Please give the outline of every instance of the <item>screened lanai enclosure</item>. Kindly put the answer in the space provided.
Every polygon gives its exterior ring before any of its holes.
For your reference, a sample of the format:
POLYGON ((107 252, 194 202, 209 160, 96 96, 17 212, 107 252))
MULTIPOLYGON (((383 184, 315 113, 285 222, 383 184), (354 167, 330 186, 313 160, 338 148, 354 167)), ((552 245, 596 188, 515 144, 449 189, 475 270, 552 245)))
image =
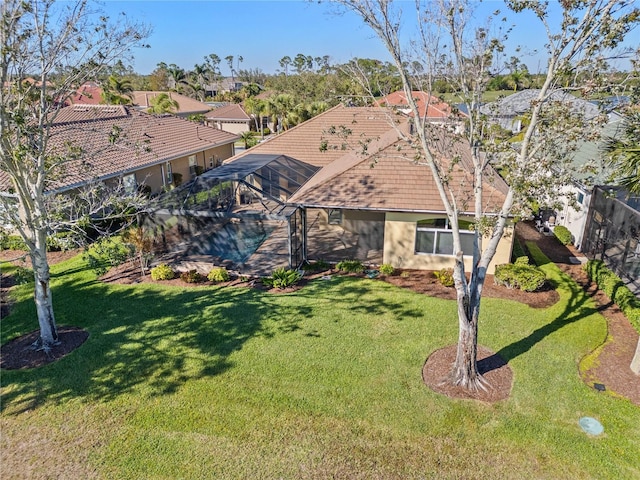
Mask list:
POLYGON ((631 287, 632 291, 640 292, 640 197, 632 197, 622 189, 609 187, 595 187, 587 219, 582 249, 591 258, 601 259, 631 287))
POLYGON ((277 267, 296 268, 306 259, 304 211, 296 205, 288 204, 288 199, 309 179, 317 172, 318 168, 283 155, 250 154, 237 160, 205 172, 191 181, 154 199, 147 213, 145 222, 162 241, 162 247, 167 255, 197 262, 199 260, 222 265, 240 272, 249 272, 256 275, 268 275, 277 267))

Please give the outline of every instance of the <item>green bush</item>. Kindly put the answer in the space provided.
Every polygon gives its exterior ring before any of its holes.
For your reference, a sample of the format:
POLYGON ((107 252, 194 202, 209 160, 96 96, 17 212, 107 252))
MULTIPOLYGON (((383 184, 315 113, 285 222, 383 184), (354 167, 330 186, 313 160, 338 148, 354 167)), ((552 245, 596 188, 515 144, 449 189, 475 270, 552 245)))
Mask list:
POLYGON ((16 284, 26 284, 34 282, 35 278, 34 277, 34 271, 28 267, 18 266, 13 274, 14 281, 15 279, 16 284))
POLYGON ((391 275, 393 274, 395 269, 394 268, 392 265, 388 264, 382 264, 379 269, 380 273, 381 273, 385 275, 391 275))
POLYGON ((615 273, 608 269, 602 260, 589 260, 583 267, 591 281, 595 281, 598 286, 621 310, 636 330, 640 333, 640 300, 629 289, 615 273))
POLYGON ((111 238, 102 238, 96 242, 88 249, 83 254, 83 258, 94 272, 98 275, 103 275, 110 267, 114 267, 123 263, 132 255, 132 251, 118 240, 111 238))
POLYGON ((151 276, 152 280, 156 281, 167 280, 173 279, 175 277, 175 273, 172 268, 165 264, 161 264, 157 266, 152 268, 151 269, 151 276))
POLYGON ((317 261, 310 263, 305 263, 301 268, 305 271, 312 272, 319 272, 327 270, 330 268, 330 264, 327 262, 323 260, 317 260, 317 261))
POLYGON ((529 265, 529 257, 525 255, 526 256, 520 256, 516 258, 514 264, 519 265, 529 265))
POLYGON ((573 243, 572 239, 572 235, 570 231, 565 227, 560 225, 553 228, 553 232, 558 241, 564 245, 569 245, 573 243))
POLYGON ((207 276, 208 280, 216 283, 229 281, 230 276, 226 268, 222 267, 216 267, 211 270, 207 276))
POLYGON ((531 265, 520 263, 508 264, 497 265, 495 270, 494 279, 496 284, 505 286, 508 288, 517 288, 523 291, 532 292, 540 289, 544 284, 546 280, 546 274, 538 267, 531 265))
POLYGON ((263 284, 275 288, 283 289, 295 285, 299 281, 302 276, 299 271, 288 269, 282 268, 278 268, 273 272, 271 276, 262 279, 263 284))
POLYGON ((336 265, 337 270, 347 273, 361 273, 364 271, 364 267, 361 261, 357 260, 343 260, 336 265))
POLYGON ((26 245, 22 239, 19 235, 2 235, 0 238, 0 248, 4 250, 27 250, 26 245))
POLYGON ((453 268, 448 268, 437 271, 432 272, 439 282, 441 284, 446 287, 453 287, 455 283, 453 275, 453 268))
POLYGON ((180 279, 183 281, 187 283, 198 283, 202 282, 204 277, 203 277, 197 270, 194 269, 180 273, 180 279))

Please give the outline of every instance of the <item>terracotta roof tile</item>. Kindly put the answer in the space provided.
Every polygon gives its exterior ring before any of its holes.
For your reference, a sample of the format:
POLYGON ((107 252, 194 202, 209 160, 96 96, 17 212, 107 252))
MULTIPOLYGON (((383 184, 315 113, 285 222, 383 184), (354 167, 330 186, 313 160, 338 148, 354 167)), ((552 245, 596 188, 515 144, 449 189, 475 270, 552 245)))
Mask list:
MULTIPOLYGON (((182 157, 218 146, 235 142, 240 137, 230 133, 170 115, 162 116, 155 116, 136 111, 124 106, 72 106, 61 109, 52 127, 49 143, 51 153, 67 154, 69 144, 82 147, 84 154, 81 160, 71 161, 66 164, 65 175, 58 181, 48 186, 48 190, 72 188, 84 182, 94 179, 103 179, 182 157), (114 133, 117 138, 111 143, 114 133)), ((10 187, 10 181, 5 172, 0 172, 0 190, 5 191, 10 187)))
MULTIPOLYGON (((398 142, 399 135, 396 129, 406 127, 407 116, 390 114, 388 110, 375 107, 352 107, 338 106, 251 149, 246 153, 233 158, 229 163, 248 154, 283 154, 323 168, 292 197, 290 201, 312 206, 363 209, 376 209, 388 211, 443 211, 443 206, 429 166, 417 164, 414 160, 416 152, 404 142, 398 142), (340 131, 342 127, 350 129, 352 133, 344 138, 339 135, 328 135, 329 130, 340 131), (373 139, 364 155, 360 142, 366 139, 373 139), (328 142, 326 150, 320 148, 323 139, 328 142)), ((453 169, 450 184, 464 210, 469 211, 473 208, 472 178, 467 169, 470 161, 470 150, 459 143, 455 144, 450 136, 434 139, 434 151, 441 149, 447 155, 461 160, 453 169)), ((483 201, 489 210, 495 210, 504 200, 506 185, 494 172, 485 184, 483 201)), ((435 131, 446 132, 441 129, 435 131)))
POLYGON ((244 121, 252 119, 244 110, 240 105, 236 104, 230 104, 215 109, 206 114, 206 120, 239 120, 244 121))
POLYGON ((159 91, 133 91, 133 104, 143 109, 148 109, 151 105, 150 101, 157 96, 161 94, 167 94, 169 97, 177 102, 179 106, 177 113, 179 115, 184 115, 202 113, 206 113, 212 109, 207 104, 175 92, 159 91))

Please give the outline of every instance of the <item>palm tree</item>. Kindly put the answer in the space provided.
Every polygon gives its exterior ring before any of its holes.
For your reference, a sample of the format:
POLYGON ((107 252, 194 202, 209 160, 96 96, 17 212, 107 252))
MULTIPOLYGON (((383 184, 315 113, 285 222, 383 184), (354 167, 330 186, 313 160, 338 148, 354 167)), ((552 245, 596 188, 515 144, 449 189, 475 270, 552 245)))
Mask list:
POLYGON ((603 152, 607 163, 615 173, 613 174, 618 184, 634 194, 640 194, 640 112, 631 112, 625 116, 623 123, 623 131, 621 136, 617 138, 609 137, 606 140, 603 152))
POLYGON ((130 80, 123 78, 119 78, 113 75, 108 77, 107 84, 103 86, 102 98, 104 103, 111 105, 127 105, 132 103, 133 99, 133 87, 130 80))
POLYGON ((253 132, 249 131, 244 131, 239 134, 240 138, 243 140, 244 144, 244 148, 247 149, 255 145, 255 139, 253 135, 253 132))
POLYGON ((150 106, 148 109, 148 113, 156 114, 160 114, 173 113, 179 109, 179 103, 175 100, 170 97, 168 93, 163 93, 159 94, 150 100, 150 106))
POLYGON ((253 118, 255 123, 256 131, 260 131, 262 137, 264 137, 263 125, 262 118, 266 110, 265 102, 261 100, 254 97, 248 97, 244 102, 244 107, 247 113, 253 118))

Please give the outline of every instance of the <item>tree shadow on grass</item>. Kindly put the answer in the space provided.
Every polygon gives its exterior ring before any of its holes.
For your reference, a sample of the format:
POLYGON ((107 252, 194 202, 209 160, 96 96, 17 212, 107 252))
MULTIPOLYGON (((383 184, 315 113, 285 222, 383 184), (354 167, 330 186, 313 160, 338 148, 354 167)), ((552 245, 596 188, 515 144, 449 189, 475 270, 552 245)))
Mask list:
MULTIPOLYGON (((250 338, 262 334, 265 319, 277 319, 281 313, 287 320, 281 331, 295 331, 295 319, 310 315, 306 306, 287 306, 286 315, 280 311, 282 307, 262 293, 247 288, 195 288, 183 289, 152 286, 111 286, 96 282, 82 282, 69 277, 58 283, 53 292, 57 324, 82 327, 90 332, 90 337, 79 349, 57 362, 31 370, 3 371, 3 394, 2 410, 17 413, 36 407, 46 400, 60 402, 73 398, 83 398, 91 401, 112 399, 125 393, 139 390, 143 395, 154 396, 172 393, 188 380, 218 375, 234 366, 230 356, 241 348, 250 338)), ((18 309, 6 320, 33 327, 35 309, 25 304, 25 308, 18 309)))
POLYGON ((553 333, 563 328, 598 312, 598 309, 594 306, 593 301, 586 293, 568 274, 564 273, 549 261, 542 265, 550 265, 546 268, 552 269, 558 278, 552 280, 556 287, 568 291, 561 295, 568 295, 567 299, 561 298, 561 302, 565 303, 564 308, 561 313, 554 318, 551 322, 535 330, 527 336, 509 345, 504 347, 495 354, 499 356, 507 363, 530 350, 537 344, 553 333))

